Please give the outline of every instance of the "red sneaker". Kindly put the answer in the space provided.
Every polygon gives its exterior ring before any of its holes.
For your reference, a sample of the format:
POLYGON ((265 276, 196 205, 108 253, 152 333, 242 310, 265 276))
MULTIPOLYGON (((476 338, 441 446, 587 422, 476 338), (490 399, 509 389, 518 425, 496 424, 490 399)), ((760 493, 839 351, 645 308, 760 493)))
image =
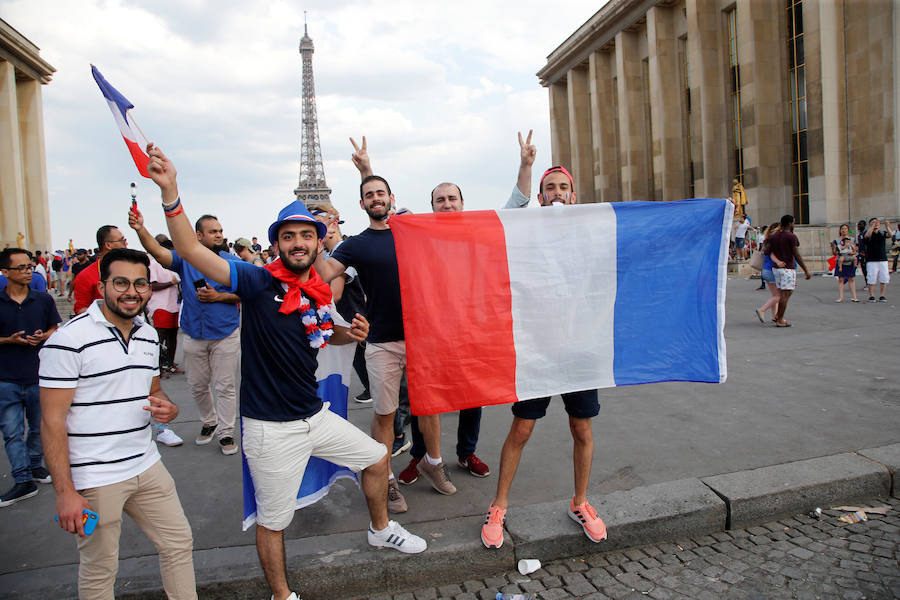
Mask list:
POLYGON ((468 471, 471 475, 482 478, 490 475, 490 468, 484 463, 473 453, 467 456, 458 458, 458 465, 462 468, 468 471))
POLYGON ((568 515, 574 520, 581 525, 587 537, 594 542, 601 542, 607 538, 607 533, 605 523, 598 517, 594 508, 587 502, 577 506, 574 505, 574 499, 573 499, 568 510, 568 515))
POLYGON ((504 538, 504 525, 506 509, 500 509, 491 504, 488 515, 485 518, 481 533, 481 539, 485 548, 501 548, 504 538))
POLYGON ((419 472, 417 466, 421 459, 412 457, 407 467, 396 477, 399 482, 405 485, 409 485, 415 482, 419 476, 419 472))

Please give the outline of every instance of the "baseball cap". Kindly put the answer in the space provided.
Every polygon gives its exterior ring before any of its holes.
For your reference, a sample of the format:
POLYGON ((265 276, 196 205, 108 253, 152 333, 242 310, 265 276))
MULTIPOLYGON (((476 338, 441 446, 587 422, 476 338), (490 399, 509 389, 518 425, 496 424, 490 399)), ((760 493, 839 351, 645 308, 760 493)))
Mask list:
POLYGON ((87 254, 87 250, 83 248, 78 248, 75 253, 76 255, 81 254, 87 254))
POLYGON ((539 189, 542 190, 543 182, 546 177, 551 174, 555 172, 560 172, 564 174, 570 180, 570 184, 574 189, 574 182, 573 178, 571 174, 565 167, 561 166, 553 166, 546 170, 542 176, 540 180, 539 189))
POLYGON ((275 245, 279 227, 284 223, 290 221, 302 221, 309 222, 315 225, 320 239, 324 239, 327 234, 327 228, 325 224, 315 219, 310 213, 303 202, 299 200, 295 200, 281 210, 278 215, 277 220, 271 224, 268 230, 268 237, 271 244, 275 245))
POLYGON ((234 246, 239 246, 247 248, 251 248, 252 247, 252 243, 248 239, 244 237, 241 237, 234 241, 234 246))
MULTIPOLYGON (((309 212, 314 216, 325 215, 332 215, 326 211, 316 209, 309 212)), ((345 220, 337 220, 338 224, 343 224, 345 220)))

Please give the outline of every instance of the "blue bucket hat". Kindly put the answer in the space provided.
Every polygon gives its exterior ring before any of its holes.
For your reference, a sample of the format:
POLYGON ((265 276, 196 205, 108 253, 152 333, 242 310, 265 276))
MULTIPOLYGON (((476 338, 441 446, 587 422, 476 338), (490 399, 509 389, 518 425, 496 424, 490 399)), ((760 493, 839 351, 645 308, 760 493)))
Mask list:
POLYGON ((269 226, 268 233, 268 237, 271 245, 276 245, 276 240, 279 227, 286 222, 291 221, 303 221, 312 223, 316 225, 319 239, 324 239, 327 234, 327 226, 323 223, 315 219, 310 213, 303 202, 299 200, 295 200, 280 211, 276 221, 269 226))

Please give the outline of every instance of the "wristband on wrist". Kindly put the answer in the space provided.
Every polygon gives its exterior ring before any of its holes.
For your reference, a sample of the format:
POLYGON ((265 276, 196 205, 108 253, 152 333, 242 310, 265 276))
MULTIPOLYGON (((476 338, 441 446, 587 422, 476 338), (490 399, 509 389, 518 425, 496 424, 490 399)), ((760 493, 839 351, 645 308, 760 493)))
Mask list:
POLYGON ((175 209, 180 203, 180 196, 178 196, 174 202, 168 204, 164 202, 163 201, 162 205, 165 211, 170 211, 175 209))
POLYGON ((164 215, 168 218, 172 218, 184 212, 183 208, 184 207, 179 205, 177 209, 178 210, 170 211, 166 211, 164 215))

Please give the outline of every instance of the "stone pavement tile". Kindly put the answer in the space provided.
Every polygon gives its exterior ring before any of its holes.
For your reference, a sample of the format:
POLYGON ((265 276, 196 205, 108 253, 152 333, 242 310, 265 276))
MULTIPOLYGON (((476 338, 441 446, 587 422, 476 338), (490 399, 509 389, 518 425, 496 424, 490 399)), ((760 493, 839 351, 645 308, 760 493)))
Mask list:
POLYGON ((647 592, 654 587, 653 583, 641 577, 631 573, 626 573, 620 575, 616 578, 621 584, 638 591, 647 592))
POLYGON ((478 591, 477 594, 479 600, 495 600, 496 596, 498 592, 497 588, 485 588, 478 591))
POLYGON ((565 590, 576 598, 580 598, 596 591, 595 587, 585 580, 584 582, 572 584, 565 587, 565 590))
POLYGON ((643 570, 644 568, 642 564, 638 562, 633 561, 629 561, 620 565, 621 569, 626 572, 633 572, 643 570))
POLYGON ((456 595, 453 600, 478 600, 478 596, 476 594, 466 592, 456 595))
POLYGON ((624 553, 626 557, 633 561, 639 561, 642 559, 647 557, 647 555, 643 553, 640 549, 633 549, 631 550, 626 550, 624 553))
POLYGON ((505 594, 520 594, 524 591, 516 584, 508 584, 501 587, 499 591, 505 594))
POLYGON ((619 574, 620 573, 624 572, 619 566, 615 565, 611 565, 603 568, 610 574, 610 575, 615 576, 619 574))
POLYGON ((560 577, 556 576, 547 576, 543 578, 542 577, 541 582, 547 589, 551 589, 555 587, 559 587, 562 585, 562 581, 560 577))
POLYGON ((394 600, 415 600, 415 597, 413 593, 404 593, 402 594, 398 594, 394 595, 394 600))
POLYGON ((448 585, 442 586, 438 588, 438 594, 443 597, 454 597, 462 592, 461 586, 453 584, 454 585, 448 585))
POLYGON ((494 577, 488 577, 483 580, 486 587, 494 587, 499 588, 508 583, 507 579, 503 576, 496 576, 494 577))
POLYGON ((417 590, 414 594, 415 600, 436 600, 437 596, 437 590, 434 588, 425 588, 427 589, 417 590))
POLYGON ((559 575, 570 572, 570 571, 567 565, 560 563, 555 563, 544 568, 552 575, 559 575))
POLYGON ((561 576, 561 578, 565 587, 586 582, 587 580, 584 574, 580 573, 570 573, 561 576))
POLYGON ((541 593, 541 600, 565 600, 572 597, 571 595, 562 589, 557 588, 555 589, 551 589, 541 593))
POLYGON ((586 562, 592 567, 601 567, 606 566, 610 564, 606 557, 601 554, 592 554, 586 558, 586 562))
POLYGON ((546 589, 542 582, 536 580, 532 580, 518 584, 519 586, 525 593, 536 594, 546 589))
POLYGON ((790 555, 802 560, 807 560, 815 555, 815 553, 801 547, 796 547, 791 549, 786 552, 790 555))
POLYGON ((599 592, 594 592, 589 594, 580 600, 610 600, 608 596, 599 592))
POLYGON ((627 587, 622 584, 617 582, 617 583, 607 586, 602 587, 601 591, 608 596, 612 598, 621 598, 630 593, 633 590, 629 587, 627 587))

